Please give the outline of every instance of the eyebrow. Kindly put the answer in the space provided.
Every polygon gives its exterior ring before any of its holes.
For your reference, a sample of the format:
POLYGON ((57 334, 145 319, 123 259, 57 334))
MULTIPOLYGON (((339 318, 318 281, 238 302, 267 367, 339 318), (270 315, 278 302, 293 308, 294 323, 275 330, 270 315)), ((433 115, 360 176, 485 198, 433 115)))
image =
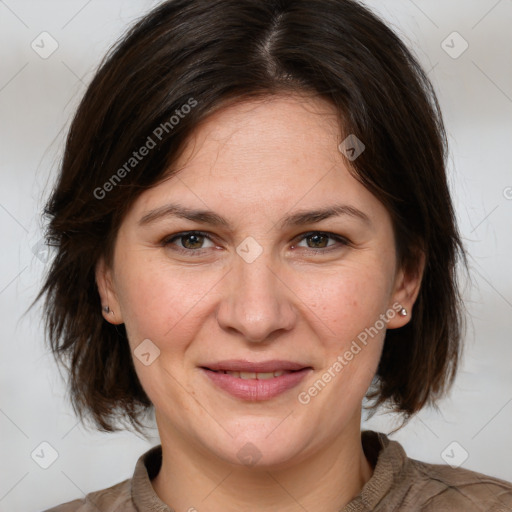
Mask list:
MULTIPOLYGON (((138 222, 139 226, 144 226, 167 217, 176 217, 185 219, 214 226, 222 226, 228 229, 232 229, 229 223, 225 218, 214 212, 209 210, 194 209, 183 206, 179 204, 168 204, 147 212, 138 222)), ((300 210, 285 217, 279 224, 280 229, 310 224, 317 223, 328 218, 346 215, 358 219, 371 226, 373 224, 367 214, 353 206, 340 204, 314 210, 300 210)))

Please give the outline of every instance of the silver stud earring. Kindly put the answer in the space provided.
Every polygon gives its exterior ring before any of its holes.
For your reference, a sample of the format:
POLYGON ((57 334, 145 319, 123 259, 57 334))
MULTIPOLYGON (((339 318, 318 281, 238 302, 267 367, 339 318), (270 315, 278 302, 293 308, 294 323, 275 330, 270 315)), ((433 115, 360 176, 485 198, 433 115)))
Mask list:
POLYGON ((402 307, 402 308, 399 313, 400 315, 404 317, 408 315, 406 314, 408 314, 406 309, 402 307))
POLYGON ((104 308, 102 308, 105 313, 110 313, 111 311, 108 305, 104 306, 102 307, 104 308))

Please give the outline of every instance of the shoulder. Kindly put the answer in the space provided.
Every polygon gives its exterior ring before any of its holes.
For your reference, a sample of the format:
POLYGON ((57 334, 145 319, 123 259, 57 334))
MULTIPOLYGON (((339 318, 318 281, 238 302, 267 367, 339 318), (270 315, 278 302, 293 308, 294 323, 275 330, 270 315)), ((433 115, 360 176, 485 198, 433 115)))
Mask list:
POLYGON ((131 493, 131 479, 126 480, 108 488, 89 493, 82 499, 74 500, 46 510, 45 512, 98 512, 99 510, 102 512, 137 512, 132 500, 131 493))
POLYGON ((512 512, 512 483, 477 472, 462 468, 456 468, 446 465, 425 463, 414 459, 409 459, 409 472, 414 482, 412 489, 422 505, 421 511, 426 512, 460 510, 467 512, 512 512))
POLYGON ((423 512, 512 512, 512 483, 501 479, 463 468, 455 468, 448 465, 428 463, 408 457, 403 447, 398 441, 389 439, 387 434, 364 430, 362 437, 365 454, 374 467, 373 475, 363 488, 359 496, 345 508, 342 512, 394 512, 398 511, 423 512))
POLYGON ((151 479, 159 472, 162 454, 160 444, 150 449, 139 457, 132 477, 107 488, 87 494, 84 498, 61 504, 43 512, 135 512, 157 508, 162 511, 172 512, 164 503, 160 501, 151 484, 151 479))

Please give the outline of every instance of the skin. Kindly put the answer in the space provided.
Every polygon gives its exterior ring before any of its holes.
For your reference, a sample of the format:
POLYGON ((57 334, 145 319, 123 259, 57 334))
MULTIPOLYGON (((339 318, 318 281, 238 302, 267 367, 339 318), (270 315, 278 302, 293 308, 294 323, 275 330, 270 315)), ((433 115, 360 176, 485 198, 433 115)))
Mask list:
POLYGON ((364 454, 360 437, 361 402, 374 376, 380 358, 386 328, 399 328, 408 322, 418 292, 424 261, 410 274, 396 266, 394 234, 390 216, 382 204, 348 172, 348 161, 337 148, 342 140, 332 105, 318 98, 280 95, 228 106, 210 116, 197 130, 177 163, 178 174, 140 195, 123 221, 118 234, 111 269, 100 259, 95 273, 102 302, 114 311, 103 315, 111 324, 125 323, 132 352, 144 339, 150 339, 161 353, 148 367, 134 357, 136 372, 154 407, 164 455, 161 471, 151 483, 159 497, 178 512, 196 509, 212 512, 267 510, 337 512, 357 495, 374 471, 364 454), (297 361, 314 368, 300 385, 271 399, 257 402, 237 399, 214 386, 198 367, 208 362, 237 358, 255 361, 278 359, 297 361), (409 310, 406 317, 395 315, 306 406, 298 401, 298 394, 312 386, 350 347, 352 341, 397 303, 409 310), (137 225, 140 218, 157 207, 178 202, 186 207, 212 210, 227 219, 232 229, 168 216, 145 226, 137 225), (300 210, 313 210, 336 204, 348 204, 366 213, 371 223, 346 214, 303 226, 281 228, 278 223, 285 216, 300 210), (264 251, 249 264, 235 250, 250 235, 264 251), (244 464, 236 453, 250 441, 262 457, 252 466, 244 464), (178 238, 164 246, 161 240, 192 229, 207 232, 212 238, 178 238), (331 238, 303 237, 312 230, 347 237, 348 245, 331 238))

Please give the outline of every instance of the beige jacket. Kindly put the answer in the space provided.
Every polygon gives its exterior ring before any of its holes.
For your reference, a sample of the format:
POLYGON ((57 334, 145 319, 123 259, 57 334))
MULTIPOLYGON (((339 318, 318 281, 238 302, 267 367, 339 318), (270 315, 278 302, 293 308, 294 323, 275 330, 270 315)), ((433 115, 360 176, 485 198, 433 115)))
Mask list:
MULTIPOLYGON (((339 512, 448 512, 452 511, 465 512, 512 512, 512 483, 461 468, 454 469, 449 466, 425 463, 407 457, 405 451, 399 443, 391 440, 384 434, 371 431, 362 431, 363 447, 366 455, 374 467, 374 473, 357 496, 339 512)), ((174 512, 159 499, 150 482, 158 473, 161 463, 161 446, 157 446, 148 451, 139 458, 132 478, 106 489, 90 493, 83 498, 50 509, 44 512, 174 512)))

